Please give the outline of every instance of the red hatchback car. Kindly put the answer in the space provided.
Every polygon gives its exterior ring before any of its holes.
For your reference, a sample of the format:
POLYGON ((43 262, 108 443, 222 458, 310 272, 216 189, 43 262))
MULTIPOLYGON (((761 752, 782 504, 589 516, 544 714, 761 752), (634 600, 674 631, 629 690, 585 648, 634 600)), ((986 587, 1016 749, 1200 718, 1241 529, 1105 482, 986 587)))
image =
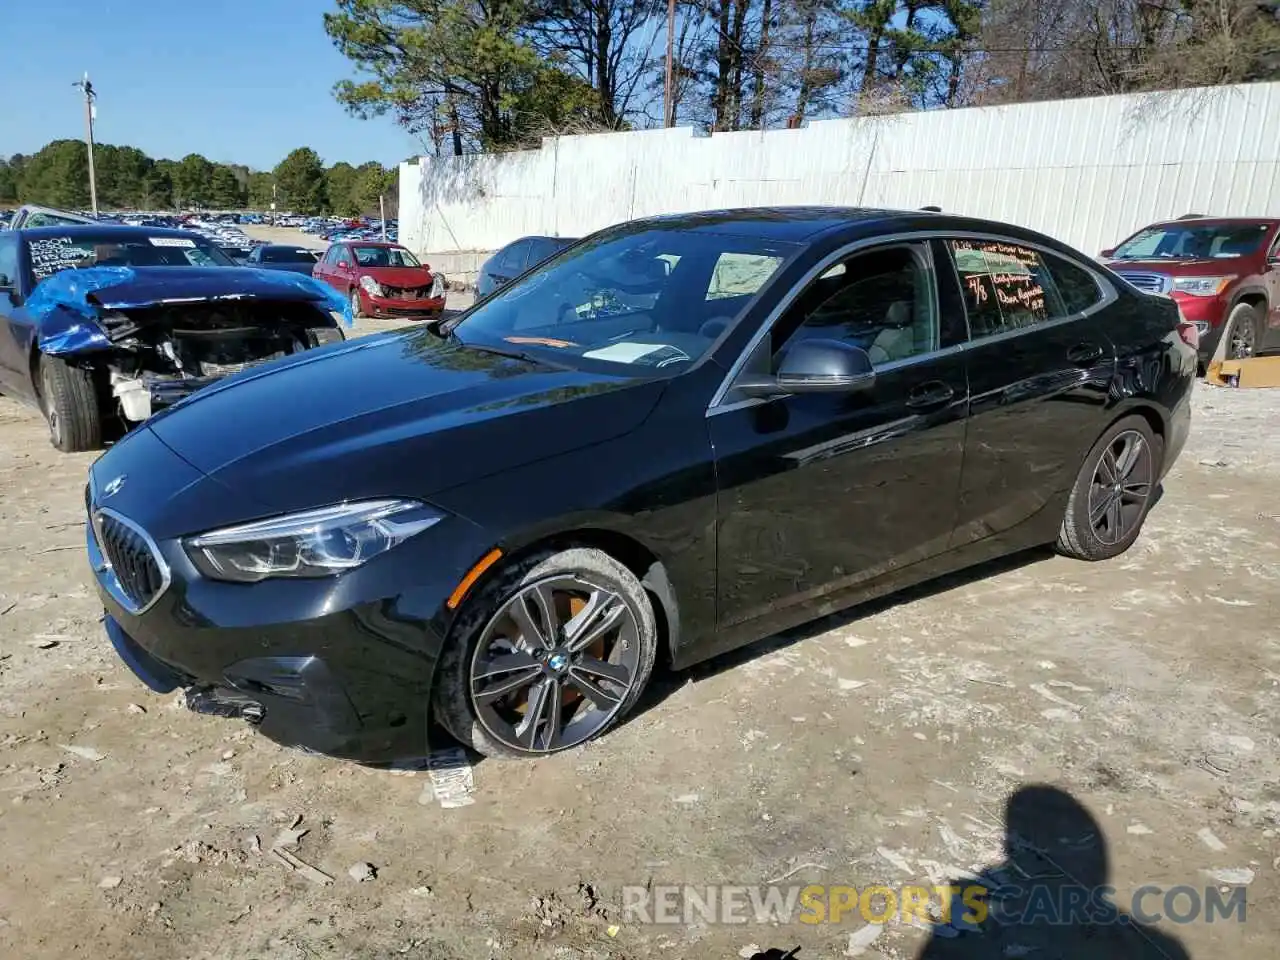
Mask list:
POLYGON ((419 261, 409 250, 396 244, 370 241, 343 241, 331 245, 325 255, 314 267, 313 277, 333 287, 349 298, 354 316, 367 316, 377 318, 431 319, 441 315, 445 305, 444 277, 419 261))

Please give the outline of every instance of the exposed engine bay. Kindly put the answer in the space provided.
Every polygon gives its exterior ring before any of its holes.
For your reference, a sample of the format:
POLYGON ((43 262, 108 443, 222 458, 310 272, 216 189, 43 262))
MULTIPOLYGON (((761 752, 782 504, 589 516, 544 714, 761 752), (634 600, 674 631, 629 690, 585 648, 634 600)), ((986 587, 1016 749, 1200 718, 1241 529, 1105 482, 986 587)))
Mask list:
POLYGON ((112 394, 118 401, 125 420, 137 423, 207 385, 222 378, 287 355, 345 339, 336 319, 313 303, 247 299, 223 299, 211 301, 170 303, 110 312, 100 320, 115 348, 106 365, 112 394))

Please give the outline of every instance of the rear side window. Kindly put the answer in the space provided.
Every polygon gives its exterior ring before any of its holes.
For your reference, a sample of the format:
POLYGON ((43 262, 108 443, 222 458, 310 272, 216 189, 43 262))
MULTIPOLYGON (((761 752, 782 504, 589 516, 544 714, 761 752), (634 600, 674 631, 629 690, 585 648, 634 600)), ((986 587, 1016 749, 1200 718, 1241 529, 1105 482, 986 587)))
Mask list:
POLYGON ((1052 255, 1047 255, 1045 261, 1060 296, 1067 315, 1078 314, 1100 303, 1103 297, 1103 293, 1093 275, 1088 271, 1064 258, 1052 255))
POLYGON ((961 284, 969 321, 971 338, 978 338, 1031 327, 1069 314, 1062 301, 1053 278, 1040 253, 1032 248, 1006 241, 952 240, 948 244, 961 284))
POLYGON ((540 263, 552 255, 557 249, 556 245, 554 241, 538 239, 531 241, 526 261, 527 266, 531 266, 540 263))
POLYGON ((497 267, 503 271, 513 275, 523 272, 531 243, 529 240, 518 240, 507 247, 499 256, 497 262, 497 267))

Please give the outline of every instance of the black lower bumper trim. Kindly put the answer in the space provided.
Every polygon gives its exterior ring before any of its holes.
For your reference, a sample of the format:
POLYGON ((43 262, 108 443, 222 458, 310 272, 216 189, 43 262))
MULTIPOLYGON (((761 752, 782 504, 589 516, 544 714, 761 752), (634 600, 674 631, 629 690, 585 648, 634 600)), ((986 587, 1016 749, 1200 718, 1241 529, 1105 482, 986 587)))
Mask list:
POLYGON ((192 687, 185 690, 185 704, 188 709, 196 713, 234 719, 242 719, 254 724, 260 723, 266 714, 262 704, 234 691, 212 687, 192 687))

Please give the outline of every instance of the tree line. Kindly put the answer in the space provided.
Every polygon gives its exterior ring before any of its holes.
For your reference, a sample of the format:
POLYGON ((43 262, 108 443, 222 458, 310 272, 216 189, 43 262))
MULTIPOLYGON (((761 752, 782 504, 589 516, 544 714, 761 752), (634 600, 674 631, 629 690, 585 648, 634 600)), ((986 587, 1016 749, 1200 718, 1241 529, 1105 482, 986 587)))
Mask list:
MULTIPOLYGON (((671 31, 674 120, 718 131, 795 126, 810 118, 982 105, 1280 79, 1280 2, 1276 0, 689 0, 676 0, 675 29, 671 31)), ((356 78, 337 83, 335 97, 357 116, 391 115, 436 154, 535 147, 545 135, 663 126, 667 0, 337 0, 337 12, 323 14, 326 32, 356 69, 356 78)))
MULTIPOLYGON (((348 216, 379 212, 379 195, 384 196, 390 213, 396 208, 398 170, 371 161, 356 167, 343 161, 326 167, 314 150, 304 147, 293 150, 271 171, 255 171, 244 165, 216 163, 192 152, 179 160, 153 159, 135 147, 97 144, 94 151, 95 181, 101 210, 269 209, 274 200, 278 210, 309 214, 329 213, 348 216)), ((0 157, 0 205, 31 203, 74 209, 88 209, 90 202, 87 147, 83 141, 63 139, 50 142, 34 154, 0 157)))

